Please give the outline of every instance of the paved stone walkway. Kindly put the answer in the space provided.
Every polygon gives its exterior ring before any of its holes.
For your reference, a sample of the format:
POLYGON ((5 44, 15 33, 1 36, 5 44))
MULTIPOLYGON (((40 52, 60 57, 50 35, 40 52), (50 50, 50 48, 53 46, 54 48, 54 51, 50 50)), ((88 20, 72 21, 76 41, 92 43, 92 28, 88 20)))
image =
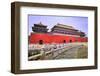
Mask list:
MULTIPOLYGON (((61 52, 55 56, 53 55, 49 56, 47 59, 74 59, 79 58, 77 59, 82 58, 87 58, 88 54, 88 50, 86 45, 80 44, 72 44, 70 45, 69 43, 69 47, 63 49, 63 51, 64 52, 61 52)), ((58 53, 59 51, 58 49, 58 51, 55 53, 58 53)), ((62 51, 61 49, 60 52, 61 50, 62 51)))
MULTIPOLYGON (((80 50, 80 52, 86 51, 87 51, 87 49, 83 46, 82 47, 78 46, 73 48, 72 48, 68 50, 66 50, 60 54, 56 57, 54 58, 57 59, 70 59, 83 58, 87 58, 87 52, 86 53, 86 55, 85 56, 81 55, 78 55, 80 50)), ((80 54, 81 54, 82 53, 80 53, 80 54)))

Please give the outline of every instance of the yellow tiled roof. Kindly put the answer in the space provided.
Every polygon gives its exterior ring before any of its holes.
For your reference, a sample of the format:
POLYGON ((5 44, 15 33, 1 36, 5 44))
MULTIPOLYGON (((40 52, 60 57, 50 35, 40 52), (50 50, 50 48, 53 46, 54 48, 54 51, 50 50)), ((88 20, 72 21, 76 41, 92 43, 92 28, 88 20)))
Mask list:
POLYGON ((59 24, 55 25, 56 26, 64 28, 72 29, 76 29, 74 27, 67 25, 57 23, 59 24))

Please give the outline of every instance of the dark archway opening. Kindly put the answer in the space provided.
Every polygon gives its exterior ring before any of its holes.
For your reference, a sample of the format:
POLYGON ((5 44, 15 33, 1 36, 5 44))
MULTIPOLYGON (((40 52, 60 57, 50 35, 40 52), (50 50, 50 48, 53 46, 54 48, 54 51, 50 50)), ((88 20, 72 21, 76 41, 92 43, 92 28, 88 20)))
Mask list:
POLYGON ((72 41, 73 40, 68 41, 71 43, 72 41))
POLYGON ((66 43, 66 40, 63 40, 63 43, 66 43))
POLYGON ((39 44, 43 44, 43 40, 39 40, 39 44))

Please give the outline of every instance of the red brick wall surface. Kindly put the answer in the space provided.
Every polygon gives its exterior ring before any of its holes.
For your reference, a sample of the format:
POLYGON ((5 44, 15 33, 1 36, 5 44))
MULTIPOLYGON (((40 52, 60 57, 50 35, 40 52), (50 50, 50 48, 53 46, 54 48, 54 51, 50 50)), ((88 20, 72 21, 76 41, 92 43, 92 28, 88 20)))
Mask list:
POLYGON ((87 42, 88 41, 87 37, 80 37, 66 36, 58 35, 44 34, 36 33, 32 33, 29 38, 29 44, 32 44, 39 43, 39 40, 42 40, 44 44, 45 43, 64 43, 64 39, 66 42, 66 43, 71 42, 87 42))

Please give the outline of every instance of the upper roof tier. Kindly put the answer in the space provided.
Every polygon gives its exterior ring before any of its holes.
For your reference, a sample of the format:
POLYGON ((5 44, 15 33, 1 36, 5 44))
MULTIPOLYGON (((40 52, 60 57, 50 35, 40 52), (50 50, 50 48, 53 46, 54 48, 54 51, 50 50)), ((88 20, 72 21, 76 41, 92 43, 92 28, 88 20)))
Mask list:
POLYGON ((58 23, 54 26, 58 27, 70 29, 76 30, 78 29, 76 29, 72 26, 67 25, 58 23))
POLYGON ((34 24, 34 26, 46 27, 47 27, 47 26, 43 24, 41 22, 37 24, 34 24))

